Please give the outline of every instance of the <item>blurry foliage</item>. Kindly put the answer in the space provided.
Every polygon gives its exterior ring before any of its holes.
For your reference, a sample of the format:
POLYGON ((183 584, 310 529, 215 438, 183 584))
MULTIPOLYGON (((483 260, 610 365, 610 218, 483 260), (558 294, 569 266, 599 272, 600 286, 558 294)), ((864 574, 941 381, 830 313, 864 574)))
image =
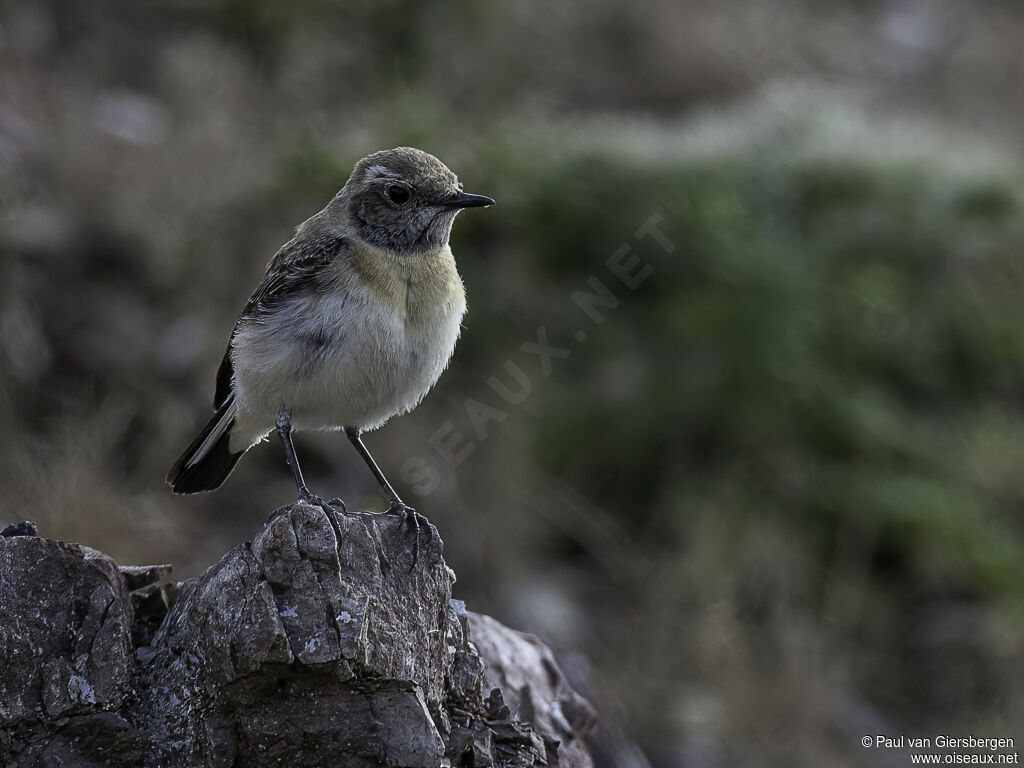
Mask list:
MULTIPOLYGON (((817 617, 846 642, 862 647, 850 671, 863 687, 886 691, 875 699, 916 723, 961 712, 1003 723, 1019 672, 1003 676, 1009 652, 1020 663, 1019 646, 987 635, 989 621, 1019 639, 1024 628, 1024 481, 1018 467, 1024 466, 1024 214, 1019 176, 984 172, 965 177, 919 159, 875 163, 868 157, 802 159, 795 150, 804 138, 797 130, 786 145, 756 143, 721 157, 673 157, 667 152, 648 163, 623 163, 613 143, 597 153, 563 145, 519 180, 508 167, 505 185, 531 187, 532 195, 483 220, 488 240, 517 243, 527 274, 515 280, 542 289, 512 294, 501 315, 475 317, 467 343, 486 370, 497 369, 506 353, 546 322, 555 345, 576 348, 535 395, 529 451, 544 476, 557 477, 618 517, 620 530, 650 567, 611 577, 633 602, 650 589, 663 601, 667 591, 735 612, 754 648, 791 645, 794 617, 817 617), (593 329, 567 298, 593 274, 615 286, 602 261, 626 241, 654 267, 654 275, 633 293, 616 287, 623 304, 593 329), (964 609, 986 611, 970 632, 942 641, 920 627, 922 610, 949 618, 964 609), (676 249, 667 255, 653 240, 636 241, 631 233, 653 212, 676 249), (703 554, 713 558, 699 582, 668 564, 703 554), (982 657, 960 681, 950 685, 946 668, 976 653, 982 657), (578 326, 591 333, 584 345, 571 341, 578 326)), ((657 665, 669 679, 685 678, 692 659, 689 622, 658 619, 663 603, 640 609, 642 631, 668 643, 657 665)), ((651 693, 670 693, 654 683, 636 688, 638 709, 672 705, 651 693)), ((622 605, 613 601, 593 627, 614 627, 622 605)), ((627 665, 619 684, 627 690, 639 671, 627 665)), ((516 496, 526 500, 544 489, 539 482, 516 496)), ((469 277, 479 307, 481 282, 469 277)), ((502 292, 501 277, 483 286, 502 292)), ((627 623, 623 643, 638 629, 627 623)))
MULTIPOLYGON (((784 164, 752 147, 748 157, 724 163, 659 161, 657 168, 622 167, 613 157, 567 156, 564 163, 547 168, 526 227, 537 283, 582 284, 594 266, 579 255, 606 252, 650 212, 665 212, 661 228, 677 248, 671 256, 646 248, 656 274, 610 320, 606 348, 575 356, 560 375, 567 396, 550 398, 538 419, 536 454, 553 475, 569 475, 575 487, 588 487, 607 507, 644 507, 659 533, 669 533, 680 508, 665 502, 679 494, 695 505, 712 505, 725 515, 748 515, 750 507, 813 538, 862 532, 898 545, 912 561, 967 576, 979 590, 1019 598, 1024 590, 1024 568, 1019 551, 1024 484, 1011 475, 983 485, 969 467, 980 433, 965 441, 984 413, 989 424, 1024 434, 1024 336, 1024 270, 1018 257, 1024 240, 1018 187, 1003 179, 958 181, 923 167, 871 167, 860 161, 784 164), (615 354, 625 357, 634 386, 625 398, 601 385, 615 354), (746 491, 738 500, 729 485, 739 480, 746 491)), ((539 308, 523 308, 513 315, 536 318, 539 308)))

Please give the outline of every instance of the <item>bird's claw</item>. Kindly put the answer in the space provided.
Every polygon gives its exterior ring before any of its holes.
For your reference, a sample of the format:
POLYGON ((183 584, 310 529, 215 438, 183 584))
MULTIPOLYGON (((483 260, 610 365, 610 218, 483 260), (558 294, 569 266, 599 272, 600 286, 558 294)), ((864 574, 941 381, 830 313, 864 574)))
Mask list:
POLYGON ((420 514, 413 508, 398 500, 392 500, 386 513, 393 515, 404 517, 406 521, 407 528, 413 536, 412 560, 409 570, 411 572, 418 562, 420 530, 421 525, 429 525, 429 521, 424 516, 420 514))
POLYGON ((343 500, 339 497, 335 497, 329 500, 325 500, 315 494, 307 490, 304 492, 300 492, 298 501, 314 506, 320 507, 325 513, 335 532, 338 541, 342 540, 342 530, 340 522, 338 518, 338 512, 347 513, 347 508, 343 500))
POLYGON ((335 497, 329 500, 325 500, 317 495, 307 491, 308 492, 299 494, 298 500, 307 504, 320 507, 326 511, 328 510, 346 512, 347 508, 343 500, 339 497, 335 497))

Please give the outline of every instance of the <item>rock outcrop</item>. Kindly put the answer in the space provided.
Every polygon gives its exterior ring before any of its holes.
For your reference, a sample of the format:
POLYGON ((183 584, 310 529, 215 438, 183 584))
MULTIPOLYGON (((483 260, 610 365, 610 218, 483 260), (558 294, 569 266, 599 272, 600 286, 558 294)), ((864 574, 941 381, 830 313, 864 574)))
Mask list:
POLYGON ((585 740, 594 718, 592 708, 568 686, 547 647, 451 600, 454 575, 442 560, 442 543, 432 525, 415 532, 399 517, 344 514, 333 523, 319 507, 299 504, 281 509, 253 540, 235 548, 202 575, 179 585, 169 580, 170 566, 118 568, 110 558, 84 546, 34 537, 30 528, 10 529, 0 541, 0 767, 213 768, 333 766, 590 766, 585 740), (412 536, 419 535, 418 556, 413 560, 412 536))

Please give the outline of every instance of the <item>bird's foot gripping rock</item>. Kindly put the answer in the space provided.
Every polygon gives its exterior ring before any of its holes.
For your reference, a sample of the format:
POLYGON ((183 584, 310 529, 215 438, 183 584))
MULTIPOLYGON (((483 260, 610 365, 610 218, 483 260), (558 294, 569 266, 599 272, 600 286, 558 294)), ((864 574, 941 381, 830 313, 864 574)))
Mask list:
MULTIPOLYGON (((340 539, 342 535, 342 526, 337 516, 339 512, 343 514, 348 514, 345 502, 339 497, 335 497, 329 500, 325 500, 307 489, 303 489, 298 496, 297 502, 320 508, 324 511, 336 535, 340 539)), ((292 505, 287 505, 275 509, 265 521, 268 526, 281 515, 287 513, 292 509, 292 505)))
POLYGON ((410 567, 410 572, 416 565, 418 560, 420 532, 421 528, 426 528, 429 537, 431 534, 431 527, 428 520, 413 508, 396 498, 390 502, 389 507, 385 514, 403 517, 406 521, 408 531, 412 534, 412 555, 410 567))

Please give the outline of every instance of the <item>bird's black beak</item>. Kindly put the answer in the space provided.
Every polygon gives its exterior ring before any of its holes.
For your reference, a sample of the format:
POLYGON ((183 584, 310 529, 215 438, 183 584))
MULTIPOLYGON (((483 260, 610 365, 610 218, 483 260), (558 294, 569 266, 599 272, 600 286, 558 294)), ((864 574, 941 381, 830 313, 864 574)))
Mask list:
POLYGON ((453 197, 446 200, 440 204, 446 207, 455 208, 485 207, 495 204, 494 200, 486 196, 460 192, 453 197))

